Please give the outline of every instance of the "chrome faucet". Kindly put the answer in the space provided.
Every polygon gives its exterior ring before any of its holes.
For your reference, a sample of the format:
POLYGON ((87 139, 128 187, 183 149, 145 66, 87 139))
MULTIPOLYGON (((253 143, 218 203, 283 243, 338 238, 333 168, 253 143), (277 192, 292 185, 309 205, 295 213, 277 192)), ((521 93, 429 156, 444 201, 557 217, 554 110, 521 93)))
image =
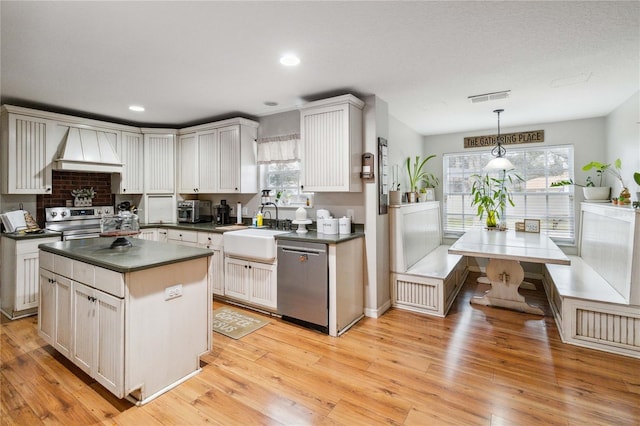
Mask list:
POLYGON ((260 210, 264 215, 264 207, 267 205, 273 205, 275 209, 276 214, 275 223, 275 229, 278 229, 279 220, 278 207, 274 202, 266 202, 261 204, 261 208, 260 210))

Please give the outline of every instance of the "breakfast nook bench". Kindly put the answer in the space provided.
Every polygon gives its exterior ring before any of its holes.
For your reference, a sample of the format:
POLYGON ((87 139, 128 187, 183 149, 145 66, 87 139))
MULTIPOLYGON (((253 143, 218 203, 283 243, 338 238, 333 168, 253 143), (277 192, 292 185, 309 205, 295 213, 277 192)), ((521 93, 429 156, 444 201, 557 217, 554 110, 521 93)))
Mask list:
POLYGON ((543 284, 562 339, 566 343, 640 358, 640 210, 627 207, 618 207, 606 204, 584 203, 581 208, 578 256, 570 256, 571 266, 547 264, 543 273, 543 284))
POLYGON ((408 310, 444 317, 448 311, 466 278, 468 273, 466 257, 447 253, 449 245, 443 245, 440 205, 439 201, 434 201, 390 206, 390 263, 392 290, 392 306, 408 310))

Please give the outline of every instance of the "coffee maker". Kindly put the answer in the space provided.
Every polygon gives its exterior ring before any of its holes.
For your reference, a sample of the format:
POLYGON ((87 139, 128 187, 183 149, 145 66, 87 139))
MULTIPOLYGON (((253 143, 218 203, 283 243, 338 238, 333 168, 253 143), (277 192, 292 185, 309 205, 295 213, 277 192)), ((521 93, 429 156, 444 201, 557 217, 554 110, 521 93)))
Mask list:
POLYGON ((226 204, 226 200, 221 200, 220 204, 213 206, 213 219, 216 224, 220 225, 229 224, 230 222, 230 206, 226 204))

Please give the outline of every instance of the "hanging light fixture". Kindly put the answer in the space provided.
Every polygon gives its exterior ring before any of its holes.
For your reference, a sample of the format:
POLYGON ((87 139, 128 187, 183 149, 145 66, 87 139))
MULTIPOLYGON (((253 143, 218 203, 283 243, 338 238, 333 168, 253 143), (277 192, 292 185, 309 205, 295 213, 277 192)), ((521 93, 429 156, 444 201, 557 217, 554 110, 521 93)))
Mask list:
POLYGON ((516 169, 515 168, 512 163, 505 157, 506 149, 502 145, 502 138, 500 134, 500 114, 505 110, 501 109, 497 109, 492 112, 497 113, 498 117, 498 133, 496 142, 496 146, 491 150, 491 154, 495 157, 485 166, 485 170, 500 170, 504 171, 516 169))

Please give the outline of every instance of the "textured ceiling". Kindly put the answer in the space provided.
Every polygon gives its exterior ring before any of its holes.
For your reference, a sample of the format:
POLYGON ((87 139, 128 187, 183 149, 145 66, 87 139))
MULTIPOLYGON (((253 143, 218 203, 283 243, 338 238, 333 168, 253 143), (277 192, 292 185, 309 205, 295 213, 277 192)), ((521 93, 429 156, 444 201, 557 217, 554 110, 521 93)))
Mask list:
POLYGON ((481 2, 23 2, 1 1, 1 102, 44 107, 133 123, 179 126, 237 114, 256 117, 292 109, 311 99, 348 92, 364 96, 375 94, 388 103, 390 114, 422 134, 428 135, 496 127, 494 109, 504 107, 503 127, 606 115, 640 89, 640 2, 481 2), (511 89, 508 100, 471 104, 467 96, 511 89), (277 62, 283 52, 296 52, 303 62, 296 68, 285 68, 277 62), (146 113, 134 113, 126 109, 132 103, 145 105, 146 113), (265 107, 264 101, 278 102, 278 107, 265 107))

